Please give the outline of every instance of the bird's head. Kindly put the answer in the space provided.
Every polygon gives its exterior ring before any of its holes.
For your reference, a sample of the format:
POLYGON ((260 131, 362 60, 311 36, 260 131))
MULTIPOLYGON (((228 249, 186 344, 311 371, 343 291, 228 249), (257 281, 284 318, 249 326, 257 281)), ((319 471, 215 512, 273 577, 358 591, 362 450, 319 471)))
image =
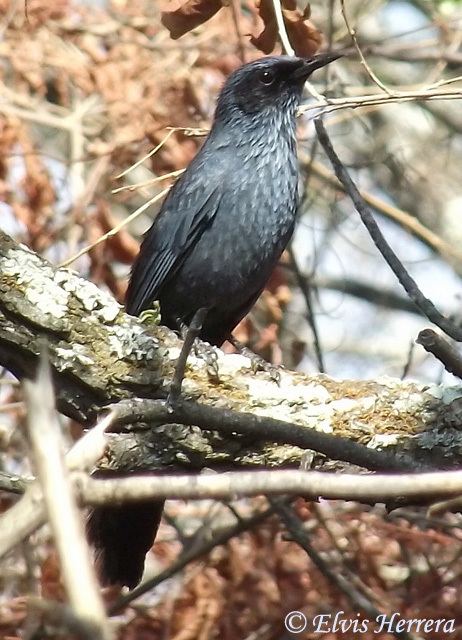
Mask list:
POLYGON ((292 107, 294 111, 301 97, 304 83, 314 71, 326 65, 340 57, 339 53, 332 52, 319 54, 310 58, 302 58, 287 56, 274 56, 262 58, 242 66, 232 73, 227 80, 218 99, 215 120, 226 119, 230 116, 264 113, 274 108, 285 110, 292 107))

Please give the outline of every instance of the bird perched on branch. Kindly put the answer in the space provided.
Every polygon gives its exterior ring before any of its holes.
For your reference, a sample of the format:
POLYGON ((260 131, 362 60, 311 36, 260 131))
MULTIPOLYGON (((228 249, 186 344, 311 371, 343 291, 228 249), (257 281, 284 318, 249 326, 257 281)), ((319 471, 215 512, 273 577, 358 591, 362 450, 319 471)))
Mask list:
MULTIPOLYGON (((298 167, 296 151, 296 111, 306 79, 315 71, 341 56, 337 53, 323 53, 307 59, 284 56, 263 58, 240 67, 227 80, 218 98, 213 125, 203 146, 168 194, 159 213, 145 236, 132 271, 126 299, 126 311, 136 316, 159 300, 162 323, 173 329, 189 324, 198 309, 207 309, 200 335, 201 340, 220 346, 255 303, 293 233, 298 203, 298 167)), ((90 536, 98 549, 102 576, 106 582, 134 586, 141 577, 145 554, 151 545, 159 522, 163 502, 98 509, 90 521, 90 536)))

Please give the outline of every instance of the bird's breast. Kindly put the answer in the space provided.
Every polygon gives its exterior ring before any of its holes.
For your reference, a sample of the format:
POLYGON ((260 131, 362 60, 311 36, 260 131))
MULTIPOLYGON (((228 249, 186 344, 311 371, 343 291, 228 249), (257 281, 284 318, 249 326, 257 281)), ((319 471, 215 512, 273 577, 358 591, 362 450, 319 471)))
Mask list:
POLYGON ((280 143, 278 149, 270 148, 260 149, 260 153, 243 156, 235 166, 233 174, 226 178, 219 207, 213 222, 204 233, 185 265, 192 277, 204 278, 212 291, 224 287, 231 296, 253 288, 257 290, 264 285, 292 234, 298 202, 298 173, 295 149, 288 145, 282 148, 280 143))
MULTIPOLYGON (((175 304, 180 300, 185 309, 202 306, 239 308, 263 288, 291 236, 295 221, 298 202, 298 169, 294 131, 286 128, 281 132, 280 128, 271 129, 264 134, 259 129, 259 135, 249 133, 245 141, 233 148, 233 153, 227 148, 225 156, 226 168, 220 187, 220 197, 213 217, 175 275, 175 304)), ((217 154, 207 153, 207 162, 217 162, 217 154)), ((212 172, 218 168, 213 164, 207 169, 212 172)))

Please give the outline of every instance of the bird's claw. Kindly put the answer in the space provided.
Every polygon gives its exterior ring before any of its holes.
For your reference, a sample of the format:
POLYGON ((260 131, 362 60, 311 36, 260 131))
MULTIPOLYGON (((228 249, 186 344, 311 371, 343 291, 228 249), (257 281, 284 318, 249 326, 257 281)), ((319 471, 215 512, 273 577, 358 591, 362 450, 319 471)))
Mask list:
POLYGON ((267 373, 272 381, 280 385, 281 380, 281 376, 279 367, 270 363, 247 347, 241 347, 240 351, 242 355, 246 357, 250 360, 251 364, 251 368, 254 373, 261 371, 267 373))
POLYGON ((279 387, 281 382, 281 375, 279 367, 267 362, 261 357, 261 362, 255 363, 257 364, 252 363, 252 367, 254 371, 262 371, 266 373, 270 377, 271 381, 276 383, 279 387))

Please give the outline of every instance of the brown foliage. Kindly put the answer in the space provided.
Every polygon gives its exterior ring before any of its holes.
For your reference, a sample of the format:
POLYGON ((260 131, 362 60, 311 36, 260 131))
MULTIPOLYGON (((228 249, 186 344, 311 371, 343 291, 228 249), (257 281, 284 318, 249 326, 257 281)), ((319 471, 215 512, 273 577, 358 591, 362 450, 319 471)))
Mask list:
POLYGON ((176 39, 212 18, 223 6, 222 0, 187 0, 185 3, 179 3, 178 9, 163 12, 161 20, 163 25, 168 29, 172 38, 176 39))
MULTIPOLYGON (((284 21, 288 36, 296 54, 300 56, 310 56, 316 53, 322 42, 322 35, 319 31, 309 19, 311 13, 309 3, 303 11, 299 9, 295 0, 282 0, 282 10, 284 21)), ((272 0, 257 0, 256 4, 259 16, 263 22, 264 28, 258 36, 252 36, 251 43, 266 54, 271 53, 274 49, 278 40, 278 30, 272 0)))

